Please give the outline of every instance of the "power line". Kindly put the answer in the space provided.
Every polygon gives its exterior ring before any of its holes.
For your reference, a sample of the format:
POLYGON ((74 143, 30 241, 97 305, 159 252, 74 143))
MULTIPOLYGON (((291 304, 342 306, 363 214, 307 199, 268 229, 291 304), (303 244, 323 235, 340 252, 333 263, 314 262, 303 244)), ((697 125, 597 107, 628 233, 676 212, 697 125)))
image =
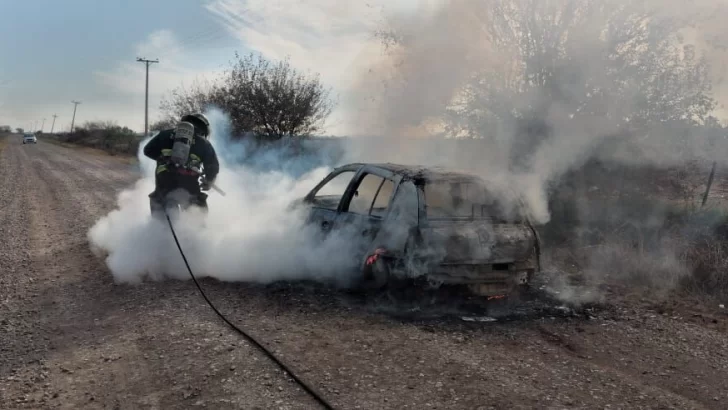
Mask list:
POLYGON ((146 67, 146 71, 145 94, 145 121, 144 136, 146 137, 148 134, 148 103, 149 81, 149 66, 154 63, 159 63, 159 59, 151 60, 137 57, 137 62, 144 62, 146 67))
POLYGON ((75 118, 76 113, 77 105, 82 103, 79 101, 70 101, 74 104, 74 108, 72 120, 70 132, 72 133, 73 131, 74 126, 75 118))

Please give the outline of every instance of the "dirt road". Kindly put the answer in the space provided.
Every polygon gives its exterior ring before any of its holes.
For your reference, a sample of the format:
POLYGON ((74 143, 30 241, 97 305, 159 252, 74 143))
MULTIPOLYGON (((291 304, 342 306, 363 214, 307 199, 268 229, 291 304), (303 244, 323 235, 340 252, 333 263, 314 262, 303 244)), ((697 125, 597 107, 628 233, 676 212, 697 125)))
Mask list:
MULTIPOLYGON (((136 286, 116 285, 103 263, 90 252, 86 238, 87 229, 114 206, 116 192, 135 181, 134 169, 122 160, 45 143, 23 146, 19 140, 10 140, 0 156, 0 408, 109 408, 128 409, 161 408, 316 409, 318 405, 259 352, 231 332, 210 310, 191 282, 170 281, 136 286)), ((648 307, 619 304, 585 315, 559 315, 551 310, 514 320, 483 323, 448 319, 406 319, 377 309, 377 305, 315 286, 261 286, 203 281, 209 295, 232 320, 250 329, 340 409, 617 408, 728 408, 728 341, 725 315, 702 316, 659 312, 648 307)))

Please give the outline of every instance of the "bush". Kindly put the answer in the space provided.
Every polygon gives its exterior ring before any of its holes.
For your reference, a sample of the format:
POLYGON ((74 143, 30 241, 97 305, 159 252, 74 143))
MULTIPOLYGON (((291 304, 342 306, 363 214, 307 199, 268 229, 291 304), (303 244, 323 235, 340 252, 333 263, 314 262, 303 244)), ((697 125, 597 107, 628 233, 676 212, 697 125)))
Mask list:
POLYGON ((143 137, 127 127, 118 126, 114 121, 105 121, 103 122, 87 122, 83 125, 76 128, 73 133, 59 134, 59 140, 70 143, 104 150, 112 155, 122 154, 131 155, 135 154, 143 137))

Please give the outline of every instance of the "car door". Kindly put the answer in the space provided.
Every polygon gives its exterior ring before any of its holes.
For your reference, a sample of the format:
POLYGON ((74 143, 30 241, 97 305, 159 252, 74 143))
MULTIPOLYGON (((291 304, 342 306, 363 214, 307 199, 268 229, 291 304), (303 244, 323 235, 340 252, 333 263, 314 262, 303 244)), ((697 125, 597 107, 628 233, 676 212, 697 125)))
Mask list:
POLYGON ((341 208, 343 199, 350 188, 351 183, 359 170, 360 166, 349 166, 336 169, 323 179, 303 200, 311 206, 311 210, 308 216, 307 223, 318 226, 323 234, 331 232, 335 227, 338 215, 341 208))
POLYGON ((399 179, 393 174, 385 170, 363 168, 352 183, 352 188, 342 200, 342 211, 337 217, 336 223, 339 229, 348 233, 354 241, 361 240, 361 253, 366 252, 370 246, 371 242, 376 236, 385 221, 391 200, 399 179))

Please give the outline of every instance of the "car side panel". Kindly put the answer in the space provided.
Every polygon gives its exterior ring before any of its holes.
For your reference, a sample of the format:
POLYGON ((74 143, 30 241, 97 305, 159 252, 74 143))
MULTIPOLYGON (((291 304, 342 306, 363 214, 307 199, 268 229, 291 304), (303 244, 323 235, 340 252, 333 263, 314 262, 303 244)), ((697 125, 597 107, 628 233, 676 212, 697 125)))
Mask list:
POLYGON ((348 241, 350 247, 347 249, 353 254, 351 256, 353 261, 358 261, 363 260, 366 256, 367 251, 371 248, 373 241, 381 229, 383 222, 381 218, 374 217, 367 215, 344 212, 337 216, 336 227, 336 235, 341 235, 341 239, 348 241))

